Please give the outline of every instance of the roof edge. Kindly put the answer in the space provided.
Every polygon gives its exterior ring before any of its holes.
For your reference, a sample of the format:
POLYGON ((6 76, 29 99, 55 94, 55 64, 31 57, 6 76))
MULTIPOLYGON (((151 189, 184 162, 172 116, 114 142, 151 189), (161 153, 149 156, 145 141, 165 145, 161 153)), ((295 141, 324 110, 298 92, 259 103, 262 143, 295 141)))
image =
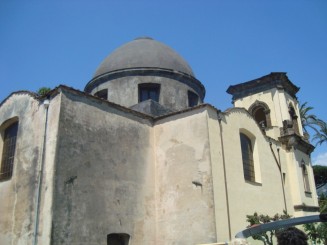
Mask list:
POLYGON ((245 97, 252 94, 268 90, 272 88, 284 89, 292 96, 296 99, 296 94, 300 88, 296 86, 290 81, 285 72, 272 72, 269 74, 261 77, 250 81, 234 85, 229 86, 226 92, 233 95, 233 100, 245 97))
POLYGON ((11 93, 1 102, 0 103, 0 107, 11 97, 14 95, 21 94, 26 94, 30 96, 35 99, 40 101, 40 97, 41 98, 37 93, 26 90, 18 90, 20 91, 15 91, 11 93))
POLYGON ((130 76, 151 76, 149 75, 157 76, 168 77, 180 82, 186 84, 194 89, 198 94, 202 100, 204 99, 206 92, 204 85, 197 79, 192 75, 175 70, 172 69, 147 67, 139 67, 135 68, 129 68, 117 70, 105 73, 91 79, 86 85, 84 89, 85 92, 90 93, 92 89, 93 89, 101 84, 109 81, 115 79, 130 76))

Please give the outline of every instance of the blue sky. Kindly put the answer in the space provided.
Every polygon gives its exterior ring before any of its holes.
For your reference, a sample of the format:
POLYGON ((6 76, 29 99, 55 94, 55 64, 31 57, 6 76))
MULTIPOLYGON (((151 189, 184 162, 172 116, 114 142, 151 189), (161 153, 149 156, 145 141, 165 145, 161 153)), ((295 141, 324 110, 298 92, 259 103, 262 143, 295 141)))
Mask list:
MULTIPOLYGON (((205 101, 222 110, 231 107, 231 97, 225 92, 228 86, 257 78, 272 72, 286 72, 291 81, 301 88, 298 97, 300 102, 307 102, 314 108, 312 112, 327 122, 326 98, 327 68, 327 0, 237 0, 211 0, 205 1, 179 0, 158 0, 102 1, 94 0, 86 1, 80 0, 60 1, 33 1, 1 0, 0 8, 0 101, 6 98, 11 92, 21 90, 35 91, 44 86, 53 88, 61 84, 82 90, 104 58, 117 47, 140 36, 149 36, 170 46, 188 61, 198 79, 205 85, 207 93, 205 101)), ((327 165, 327 144, 317 147, 312 157, 314 162, 321 159, 318 163, 327 165)))

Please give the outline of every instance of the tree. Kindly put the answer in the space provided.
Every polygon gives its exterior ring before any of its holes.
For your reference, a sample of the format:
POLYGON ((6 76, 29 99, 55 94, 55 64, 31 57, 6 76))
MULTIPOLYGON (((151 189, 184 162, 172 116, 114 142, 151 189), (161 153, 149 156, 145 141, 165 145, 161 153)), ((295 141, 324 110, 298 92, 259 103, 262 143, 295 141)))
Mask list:
POLYGON ((313 107, 309 106, 306 105, 309 103, 305 102, 300 106, 300 115, 302 126, 305 132, 308 133, 308 128, 312 129, 316 132, 318 132, 317 127, 318 126, 319 128, 319 120, 316 115, 312 114, 310 114, 310 111, 314 109, 313 107))
POLYGON ((50 92, 52 90, 48 87, 41 87, 37 92, 38 95, 43 96, 44 96, 50 92))
POLYGON ((315 136, 314 134, 313 140, 316 140, 317 141, 316 145, 321 145, 323 143, 327 143, 327 124, 321 120, 320 119, 320 123, 319 121, 320 128, 318 132, 316 132, 315 136))
MULTIPOLYGON (((306 231, 309 238, 315 243, 327 245, 327 223, 313 223, 309 224, 302 225, 304 226, 304 230, 306 231)), ((323 213, 327 213, 327 197, 323 195, 321 196, 320 197, 319 202, 320 212, 323 213)))
POLYGON ((327 183, 327 166, 315 165, 313 167, 312 165, 314 175, 315 183, 317 187, 318 188, 326 183, 327 183))
POLYGON ((325 142, 327 142, 327 125, 324 121, 320 119, 315 115, 310 113, 311 110, 313 110, 313 107, 309 106, 307 106, 307 102, 304 102, 300 107, 300 115, 302 126, 306 134, 308 134, 308 129, 312 129, 315 133, 312 140, 317 141, 316 145, 318 144, 320 145, 325 142))
MULTIPOLYGON (((251 224, 247 227, 251 227, 259 224, 263 224, 275 221, 287 219, 288 219, 292 217, 286 213, 288 212, 284 211, 283 210, 283 214, 278 214, 278 213, 273 216, 272 217, 267 215, 259 214, 256 212, 252 215, 247 215, 247 221, 251 224)), ((273 230, 258 234, 252 236, 253 239, 262 241, 265 245, 273 245, 273 238, 275 235, 280 229, 276 230, 273 230)))

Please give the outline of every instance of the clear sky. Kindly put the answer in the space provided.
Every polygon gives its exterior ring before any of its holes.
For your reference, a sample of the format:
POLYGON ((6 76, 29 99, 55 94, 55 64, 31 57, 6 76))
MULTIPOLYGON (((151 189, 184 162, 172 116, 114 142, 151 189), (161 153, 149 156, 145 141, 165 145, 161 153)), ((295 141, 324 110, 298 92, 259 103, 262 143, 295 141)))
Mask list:
MULTIPOLYGON (((76 0, 34 1, 0 0, 0 102, 12 92, 20 90, 36 91, 43 86, 53 88, 62 84, 81 90, 91 78, 96 69, 103 59, 117 47, 140 36, 149 36, 168 45, 180 54, 192 67, 196 77, 203 83, 207 91, 205 101, 222 110, 231 107, 231 96, 225 92, 228 86, 251 80, 273 72, 287 72, 289 78, 293 83, 301 88, 298 94, 299 102, 307 102, 314 108, 312 112, 327 122, 327 1, 323 0, 205 0, 132 0, 128 1, 122 0, 76 0)), ((327 145, 317 147, 312 156, 313 162, 327 165, 327 145)))

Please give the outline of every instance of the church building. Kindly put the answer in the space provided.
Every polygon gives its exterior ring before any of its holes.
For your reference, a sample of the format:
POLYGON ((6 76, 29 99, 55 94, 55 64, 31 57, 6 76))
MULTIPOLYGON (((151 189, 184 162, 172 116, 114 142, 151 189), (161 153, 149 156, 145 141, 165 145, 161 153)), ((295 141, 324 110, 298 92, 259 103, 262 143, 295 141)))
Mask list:
POLYGON ((299 114, 299 106, 296 95, 299 89, 283 72, 274 72, 253 80, 230 86, 226 91, 232 96, 233 108, 224 111, 204 102, 205 87, 195 76, 191 68, 183 58, 169 47, 148 37, 141 37, 121 46, 108 56, 100 65, 83 91, 61 85, 43 96, 27 91, 14 92, 0 103, 0 244, 64 245, 208 245, 231 240, 237 232, 247 227, 246 216, 255 212, 271 215, 285 211, 294 217, 316 214, 319 209, 311 164, 310 155, 314 148, 304 135, 299 114))

